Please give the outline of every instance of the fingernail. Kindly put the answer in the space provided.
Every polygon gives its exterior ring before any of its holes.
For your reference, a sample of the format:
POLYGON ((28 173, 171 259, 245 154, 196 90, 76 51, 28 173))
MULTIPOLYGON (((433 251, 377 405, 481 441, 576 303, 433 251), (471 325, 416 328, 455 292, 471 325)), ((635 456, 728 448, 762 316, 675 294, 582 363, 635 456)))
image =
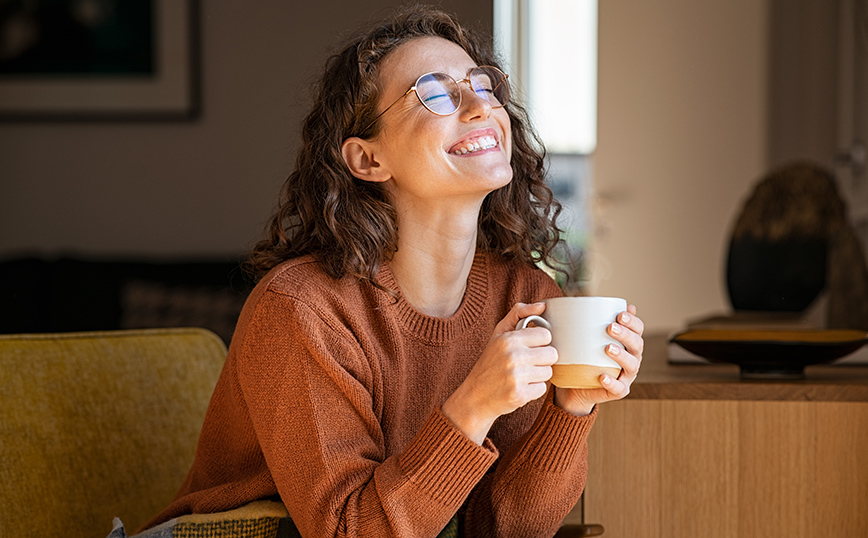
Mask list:
POLYGON ((613 333, 616 334, 620 334, 621 332, 621 327, 617 323, 613 323, 611 327, 613 333))
POLYGON ((621 351, 621 347, 614 344, 609 344, 607 347, 607 351, 610 355, 615 356, 619 355, 621 351))
POLYGON ((627 313, 625 312, 621 314, 621 322, 625 324, 630 322, 630 315, 627 313))
POLYGON ((609 375, 604 375, 602 380, 602 384, 605 385, 610 385, 612 381, 611 377, 607 376, 609 375))

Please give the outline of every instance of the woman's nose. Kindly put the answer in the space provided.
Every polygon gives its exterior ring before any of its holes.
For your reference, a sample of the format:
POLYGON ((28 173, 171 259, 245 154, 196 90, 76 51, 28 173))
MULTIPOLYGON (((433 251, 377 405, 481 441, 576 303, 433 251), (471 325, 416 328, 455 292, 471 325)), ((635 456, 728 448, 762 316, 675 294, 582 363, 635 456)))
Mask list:
POLYGON ((459 113, 463 121, 467 121, 477 118, 487 118, 491 113, 492 107, 490 102, 484 97, 476 93, 468 82, 466 86, 462 84, 462 91, 466 92, 462 97, 459 113))

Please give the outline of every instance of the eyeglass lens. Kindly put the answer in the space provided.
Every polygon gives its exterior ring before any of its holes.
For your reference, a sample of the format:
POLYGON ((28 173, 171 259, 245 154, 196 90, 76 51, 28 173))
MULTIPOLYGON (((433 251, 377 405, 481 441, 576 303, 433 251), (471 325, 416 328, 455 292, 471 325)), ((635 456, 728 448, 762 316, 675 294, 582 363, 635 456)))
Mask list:
MULTIPOLYGON (((430 73, 418 78, 416 85, 416 93, 422 104, 432 112, 439 115, 447 115, 455 112, 461 104, 461 92, 459 84, 449 75, 442 73, 430 73)), ((505 75, 495 68, 486 66, 482 66, 472 70, 469 77, 471 87, 478 96, 490 102, 494 108, 505 106, 509 99, 509 87, 505 75)))

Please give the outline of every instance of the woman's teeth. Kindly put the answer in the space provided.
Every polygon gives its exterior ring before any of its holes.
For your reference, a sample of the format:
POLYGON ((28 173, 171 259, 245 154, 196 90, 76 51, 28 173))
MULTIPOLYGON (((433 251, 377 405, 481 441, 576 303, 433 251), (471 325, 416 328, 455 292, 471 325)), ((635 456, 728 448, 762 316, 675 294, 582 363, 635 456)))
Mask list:
POLYGON ((495 147, 497 143, 496 139, 492 136, 484 136, 468 142, 454 149, 451 153, 459 155, 462 155, 485 149, 489 149, 495 147))

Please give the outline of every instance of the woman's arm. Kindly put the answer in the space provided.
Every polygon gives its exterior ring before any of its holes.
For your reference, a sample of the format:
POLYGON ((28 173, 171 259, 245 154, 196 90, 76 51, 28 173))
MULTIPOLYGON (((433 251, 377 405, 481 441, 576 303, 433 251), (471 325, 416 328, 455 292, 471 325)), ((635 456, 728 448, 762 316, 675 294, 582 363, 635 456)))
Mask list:
POLYGON ((597 404, 622 398, 627 395, 640 367, 644 343, 642 336, 644 324, 636 314, 636 306, 630 305, 607 330, 624 347, 610 346, 608 354, 622 366, 622 372, 618 379, 603 379, 603 388, 584 390, 551 387, 534 426, 498 460, 495 471, 483 480, 468 502, 465 525, 471 535, 496 536, 552 536, 582 493, 587 473, 587 438, 596 416, 597 404))
POLYGON ((315 308, 278 293, 265 293, 245 332, 238 373, 241 390, 271 475, 294 522, 305 537, 326 536, 366 537, 375 536, 435 537, 447 523, 498 456, 492 443, 476 444, 463 435, 438 410, 431 414, 404 451, 388 458, 381 422, 381 389, 375 367, 349 330, 333 319, 324 318, 315 308))
POLYGON ((557 531, 563 519, 577 502, 584 488, 587 470, 587 437, 596 418, 596 408, 589 416, 577 417, 566 412, 553 404, 554 390, 548 392, 534 425, 499 458, 493 471, 483 479, 468 500, 464 522, 468 536, 497 536, 550 537, 557 531))
POLYGON ((595 418, 593 405, 587 411, 592 416, 578 417, 554 405, 554 391, 545 384, 551 376, 551 366, 557 358, 556 352, 549 346, 551 335, 546 329, 532 328, 515 331, 515 326, 522 318, 543 312, 545 305, 517 303, 497 325, 486 348, 466 379, 443 406, 443 412, 458 428, 475 441, 481 443, 496 420, 501 420, 497 428, 523 432, 519 439, 512 438, 509 448, 497 462, 496 469, 485 478, 474 491, 467 505, 465 524, 469 536, 552 536, 562 520, 577 501, 583 489, 587 464, 586 439, 595 418), (525 405, 546 395, 535 422, 525 405))
POLYGON ((546 383, 552 374, 551 365, 557 361, 557 352, 548 345, 551 341, 551 334, 543 328, 531 328, 519 331, 515 330, 516 324, 524 317, 541 314, 545 307, 542 303, 525 304, 517 303, 495 327, 491 339, 468 376, 442 406, 443 412, 457 428, 478 444, 482 444, 494 422, 501 416, 506 415, 543 396, 547 389, 546 383))

